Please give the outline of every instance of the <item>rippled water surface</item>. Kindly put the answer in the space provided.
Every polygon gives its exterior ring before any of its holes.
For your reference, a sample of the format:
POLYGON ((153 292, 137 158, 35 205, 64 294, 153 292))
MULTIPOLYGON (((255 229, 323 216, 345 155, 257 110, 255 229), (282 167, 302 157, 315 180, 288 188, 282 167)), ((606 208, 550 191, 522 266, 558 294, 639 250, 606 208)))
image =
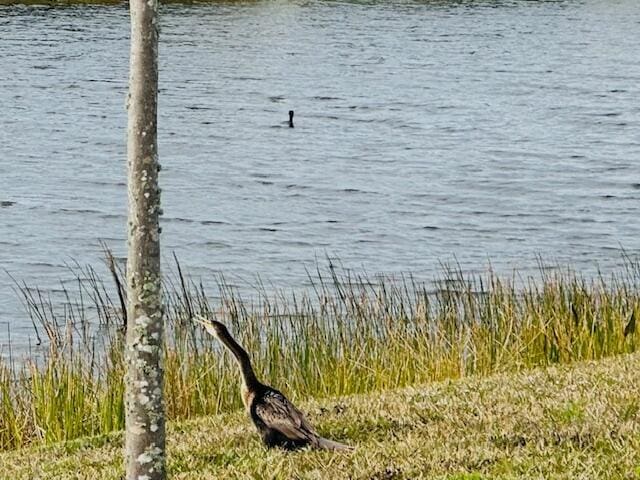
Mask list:
MULTIPOLYGON (((282 287, 303 285, 306 267, 325 255, 338 256, 346 266, 374 272, 412 272, 424 279, 433 278, 440 262, 457 259, 465 270, 496 269, 535 269, 537 253, 552 262, 573 265, 578 271, 613 270, 621 263, 621 247, 634 254, 640 250, 640 56, 640 4, 637 0, 353 2, 265 2, 163 7, 161 38, 160 147, 164 211, 163 244, 167 255, 174 250, 190 272, 212 285, 217 271, 238 281, 259 275, 282 287), (294 130, 284 126, 289 108, 296 111, 294 130)), ((64 265, 73 258, 82 263, 100 263, 100 239, 123 255, 126 226, 125 141, 129 19, 125 7, 0 7, 0 266, 21 281, 55 291, 69 275, 64 265)), ((12 322, 12 335, 24 338, 31 329, 7 274, 0 274, 0 322, 12 322)))

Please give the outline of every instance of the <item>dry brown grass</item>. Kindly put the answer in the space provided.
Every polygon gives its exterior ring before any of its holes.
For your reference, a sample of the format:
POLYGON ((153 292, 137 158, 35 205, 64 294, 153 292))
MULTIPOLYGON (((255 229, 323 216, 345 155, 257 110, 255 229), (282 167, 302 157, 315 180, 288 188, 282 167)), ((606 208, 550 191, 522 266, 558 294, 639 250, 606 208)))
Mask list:
MULTIPOLYGON (((301 405, 323 434, 357 446, 354 454, 307 451, 292 453, 264 450, 244 413, 239 412, 171 424, 169 428, 169 473, 175 479, 263 479, 267 478, 346 479, 440 478, 465 480, 491 478, 579 479, 640 479, 640 355, 632 354, 591 362, 480 378, 476 377, 387 392, 308 402, 301 405)), ((0 454, 0 478, 23 479, 119 479, 122 474, 120 455, 121 434, 113 434, 42 447, 0 454)))

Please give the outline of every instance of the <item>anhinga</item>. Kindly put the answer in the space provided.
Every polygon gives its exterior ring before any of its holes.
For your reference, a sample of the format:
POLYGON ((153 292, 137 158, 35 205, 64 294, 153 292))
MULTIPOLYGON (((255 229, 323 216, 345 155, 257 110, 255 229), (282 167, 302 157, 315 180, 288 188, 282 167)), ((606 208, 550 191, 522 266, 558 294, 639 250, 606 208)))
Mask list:
POLYGON ((267 447, 279 447, 289 450, 293 450, 307 446, 330 450, 352 450, 352 447, 321 437, 316 432, 300 411, 279 391, 260 382, 256 377, 248 354, 231 336, 224 324, 198 316, 195 321, 204 325, 208 333, 218 338, 232 353, 241 369, 242 382, 241 391, 243 403, 249 415, 267 447))

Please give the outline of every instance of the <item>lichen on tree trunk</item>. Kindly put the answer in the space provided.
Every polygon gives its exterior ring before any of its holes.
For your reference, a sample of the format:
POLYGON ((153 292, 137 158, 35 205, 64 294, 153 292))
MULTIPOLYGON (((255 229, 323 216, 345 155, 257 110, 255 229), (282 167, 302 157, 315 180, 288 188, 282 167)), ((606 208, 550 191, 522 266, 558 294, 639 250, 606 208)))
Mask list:
POLYGON ((127 480, 156 480, 165 478, 165 430, 162 357, 163 339, 163 316, 161 298, 159 223, 160 207, 160 191, 158 187, 157 124, 158 46, 158 0, 131 0, 131 47, 128 110, 128 194, 129 198, 127 280, 127 323, 125 395, 126 432, 125 437, 125 464, 127 480))

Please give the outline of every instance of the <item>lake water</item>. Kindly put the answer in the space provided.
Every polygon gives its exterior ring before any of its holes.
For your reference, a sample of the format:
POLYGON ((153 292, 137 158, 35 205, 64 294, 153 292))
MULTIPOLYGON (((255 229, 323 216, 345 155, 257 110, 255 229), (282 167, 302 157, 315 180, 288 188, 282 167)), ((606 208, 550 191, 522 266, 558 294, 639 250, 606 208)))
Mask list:
MULTIPOLYGON (((305 268, 328 255, 339 258, 346 267, 386 273, 410 272, 425 280, 435 277, 440 263, 456 259, 467 272, 486 269, 534 271, 539 254, 548 262, 571 265, 580 272, 613 271, 622 263, 621 248, 634 255, 640 252, 640 2, 634 0, 492 1, 389 1, 385 2, 277 1, 162 7, 159 139, 164 210, 162 243, 168 260, 174 251, 190 273, 212 286, 219 271, 240 285, 258 275, 280 287, 300 287, 306 280, 305 268), (288 109, 295 110, 295 129, 285 126, 288 109)), ((127 88, 129 18, 125 7, 0 7, 0 267, 19 280, 55 293, 70 275, 65 266, 71 259, 100 266, 102 241, 124 256, 126 227, 125 97, 127 88)), ((8 274, 0 273, 0 322, 10 322, 14 342, 24 342, 32 330, 8 274)), ((6 328, 0 324, 0 344, 7 339, 6 328)))

